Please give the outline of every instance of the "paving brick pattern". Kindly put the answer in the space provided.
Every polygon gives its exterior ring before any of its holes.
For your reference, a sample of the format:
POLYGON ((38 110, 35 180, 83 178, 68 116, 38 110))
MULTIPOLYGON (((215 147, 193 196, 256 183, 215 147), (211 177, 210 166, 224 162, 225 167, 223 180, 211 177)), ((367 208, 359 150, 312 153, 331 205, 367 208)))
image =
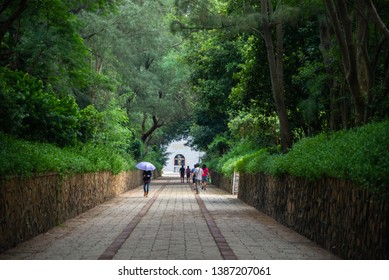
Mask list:
POLYGON ((162 177, 152 182, 149 197, 144 199, 142 186, 123 194, 80 215, 0 255, 0 259, 77 260, 116 259, 120 260, 133 259, 150 259, 203 260, 240 259, 246 260, 263 259, 298 259, 337 259, 337 257, 295 232, 240 201, 235 197, 211 185, 197 196, 188 184, 181 184, 179 177, 162 177))

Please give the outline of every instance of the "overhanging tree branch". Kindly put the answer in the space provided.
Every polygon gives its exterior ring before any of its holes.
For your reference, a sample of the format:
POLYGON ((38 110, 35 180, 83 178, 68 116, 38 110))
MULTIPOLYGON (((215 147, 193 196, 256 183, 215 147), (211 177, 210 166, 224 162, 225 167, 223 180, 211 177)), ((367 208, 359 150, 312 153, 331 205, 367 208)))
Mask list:
MULTIPOLYGON (((164 124, 163 122, 159 123, 157 116, 153 115, 152 117, 153 123, 151 127, 144 133, 142 135, 141 139, 143 143, 146 143, 148 138, 150 138, 154 131, 159 128, 163 126, 164 126, 164 124)), ((142 127, 145 128, 145 120, 142 124, 142 127)))
POLYGON ((2 42, 6 33, 12 25, 21 15, 27 8, 27 0, 20 0, 20 1, 15 11, 13 11, 9 17, 0 25, 0 46, 2 42))

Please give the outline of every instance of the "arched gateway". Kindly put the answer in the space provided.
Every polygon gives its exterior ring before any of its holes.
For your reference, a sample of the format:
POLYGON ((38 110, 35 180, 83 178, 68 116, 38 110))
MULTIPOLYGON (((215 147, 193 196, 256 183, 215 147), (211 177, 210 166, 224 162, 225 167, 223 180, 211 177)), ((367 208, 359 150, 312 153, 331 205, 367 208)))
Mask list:
POLYGON ((179 170, 183 164, 185 167, 190 166, 192 169, 195 163, 201 162, 201 159, 204 154, 203 152, 197 151, 184 144, 188 141, 184 140, 178 140, 180 141, 175 141, 171 143, 168 147, 166 151, 168 155, 168 159, 163 169, 163 173, 179 173, 179 170))
POLYGON ((177 154, 174 158, 174 171, 175 173, 178 172, 182 165, 186 167, 185 156, 181 154, 177 154))

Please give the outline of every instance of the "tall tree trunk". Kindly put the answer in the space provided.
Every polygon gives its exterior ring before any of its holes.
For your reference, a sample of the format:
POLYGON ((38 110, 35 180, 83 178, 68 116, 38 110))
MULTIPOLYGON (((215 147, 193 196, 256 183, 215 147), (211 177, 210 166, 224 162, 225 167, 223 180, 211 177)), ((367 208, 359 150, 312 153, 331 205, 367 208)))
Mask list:
MULTIPOLYGON (((366 17, 373 22, 378 29, 383 35, 381 39, 377 43, 373 53, 370 49, 371 56, 370 60, 367 51, 368 42, 365 43, 366 48, 365 52, 369 62, 369 74, 370 80, 368 96, 368 105, 372 104, 374 101, 373 88, 375 87, 376 77, 376 71, 380 63, 380 53, 384 53, 384 68, 383 73, 386 73, 384 77, 383 86, 383 92, 389 92, 389 83, 388 60, 388 52, 385 46, 389 39, 389 31, 385 24, 380 17, 378 13, 376 8, 371 0, 366 0, 366 8, 367 12, 366 17)), ((371 106, 367 106, 365 117, 365 120, 368 120, 374 113, 371 106)), ((371 30, 367 24, 367 30, 371 30)))
POLYGON ((341 111, 342 125, 343 129, 348 130, 350 127, 350 114, 351 109, 350 102, 350 98, 348 93, 345 88, 347 87, 346 82, 347 81, 342 81, 340 85, 339 92, 340 92, 339 95, 342 96, 341 103, 341 111))
POLYGON ((356 10, 360 11, 355 14, 356 20, 356 47, 357 67, 357 71, 361 94, 364 102, 364 106, 363 123, 366 123, 368 118, 368 106, 370 98, 372 85, 372 78, 371 63, 368 51, 369 25, 369 13, 368 13, 365 0, 357 0, 356 10))
POLYGON ((282 151, 285 152, 291 147, 292 143, 291 135, 289 125, 285 103, 284 92, 283 63, 283 34, 282 23, 279 23, 276 28, 276 47, 277 53, 275 53, 274 42, 273 44, 271 25, 268 16, 269 11, 268 0, 261 0, 261 12, 264 38, 266 46, 272 87, 273 96, 275 103, 280 124, 281 142, 282 151))
POLYGON ((385 54, 384 73, 386 73, 384 80, 384 84, 383 82, 384 88, 384 92, 389 92, 389 51, 387 50, 386 49, 385 54))
POLYGON ((342 111, 340 105, 341 105, 340 100, 342 100, 342 96, 340 96, 340 92, 339 85, 334 74, 335 70, 331 64, 330 52, 331 48, 331 36, 333 33, 330 26, 325 22, 321 21, 320 24, 320 48, 323 58, 324 66, 328 77, 332 77, 326 83, 327 93, 329 97, 329 106, 328 111, 329 119, 329 126, 332 131, 336 131, 340 129, 341 125, 341 113, 342 111))
MULTIPOLYGON (((360 125, 364 123, 365 119, 365 114, 367 106, 367 92, 369 89, 370 79, 367 67, 369 65, 364 51, 365 37, 366 36, 363 24, 363 21, 359 20, 356 25, 359 25, 356 34, 353 33, 353 26, 348 9, 347 2, 339 0, 335 1, 331 0, 325 0, 326 8, 335 32, 336 37, 339 45, 342 64, 342 70, 348 85, 349 90, 353 98, 355 113, 355 124, 360 125)), ((356 4, 360 6, 364 5, 364 0, 356 0, 356 4)))
POLYGON ((366 0, 367 4, 367 7, 369 12, 372 17, 372 20, 381 31, 387 40, 388 38, 389 40, 389 31, 385 24, 380 17, 378 13, 376 8, 373 3, 372 0, 366 0))

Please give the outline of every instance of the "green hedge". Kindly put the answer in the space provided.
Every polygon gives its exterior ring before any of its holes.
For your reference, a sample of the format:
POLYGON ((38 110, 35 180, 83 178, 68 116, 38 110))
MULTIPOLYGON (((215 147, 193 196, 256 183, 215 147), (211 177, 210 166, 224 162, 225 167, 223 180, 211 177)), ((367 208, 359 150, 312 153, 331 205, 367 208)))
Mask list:
POLYGON ((341 131, 329 134, 321 134, 315 137, 306 138, 295 144, 287 154, 271 154, 265 149, 231 157, 226 157, 222 164, 221 171, 228 176, 234 169, 240 172, 249 173, 255 173, 262 172, 278 176, 284 174, 289 174, 293 176, 306 178, 314 180, 319 178, 328 177, 332 177, 349 179, 363 186, 367 186, 372 189, 377 190, 388 190, 389 180, 389 121, 367 125, 347 131, 341 131))
POLYGON ((23 140, 1 133, 0 134, 0 146, 2 147, 0 151, 0 176, 10 176, 17 175, 28 176, 39 173, 54 172, 61 174, 68 174, 103 171, 110 171, 116 174, 126 170, 134 169, 136 163, 130 155, 117 152, 106 146, 101 145, 87 144, 77 147, 60 148, 51 144, 40 143, 23 140))

